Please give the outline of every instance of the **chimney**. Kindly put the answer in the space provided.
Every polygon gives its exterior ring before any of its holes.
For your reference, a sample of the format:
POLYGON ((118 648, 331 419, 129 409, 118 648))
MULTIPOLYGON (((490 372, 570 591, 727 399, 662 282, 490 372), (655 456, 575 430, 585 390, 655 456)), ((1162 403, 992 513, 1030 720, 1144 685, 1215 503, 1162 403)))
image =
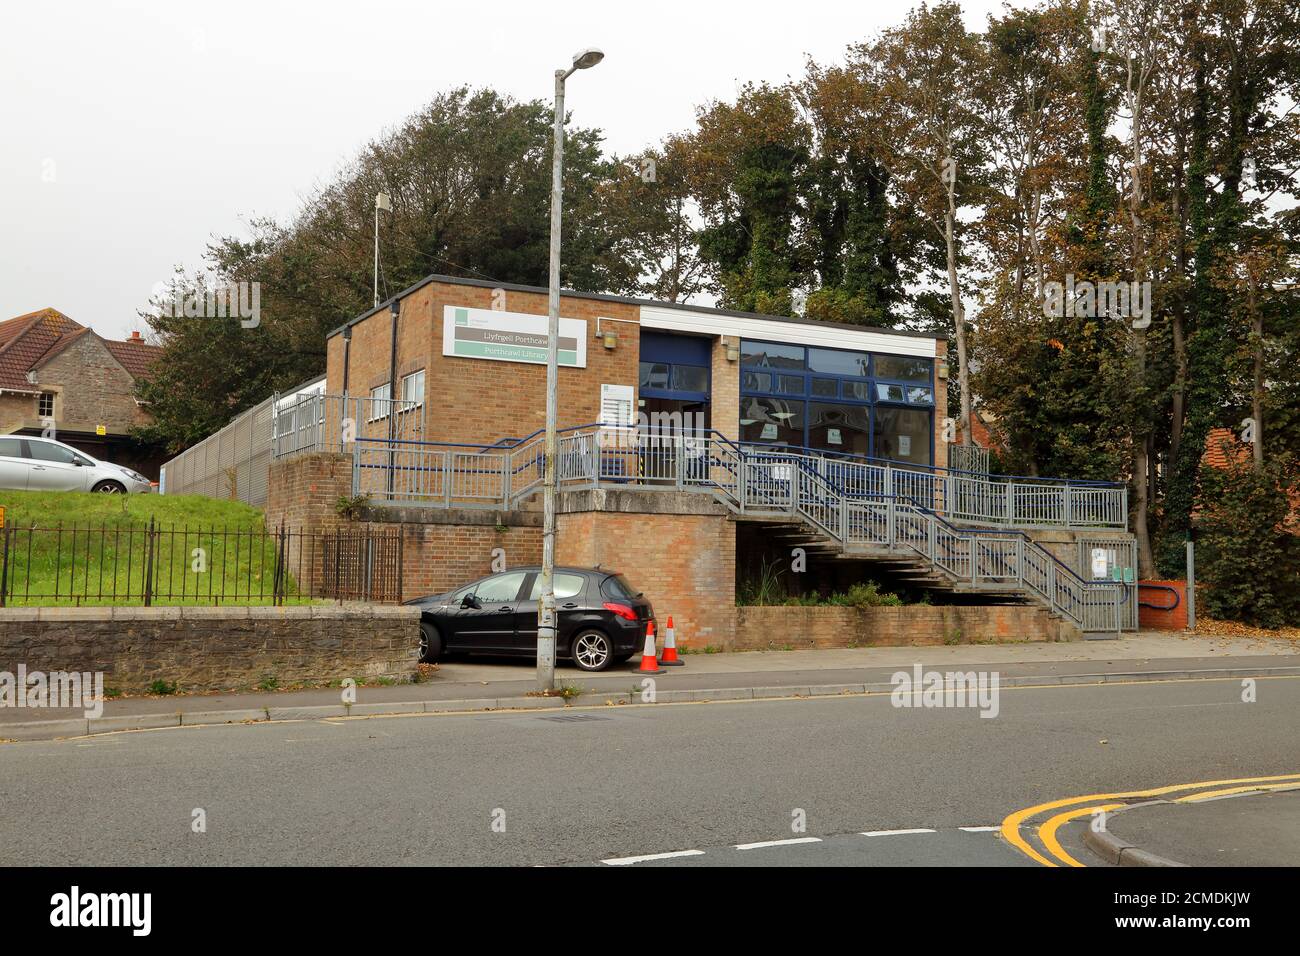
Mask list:
POLYGON ((133 342, 142 342, 143 340, 141 334, 138 330, 132 330, 128 341, 133 342))

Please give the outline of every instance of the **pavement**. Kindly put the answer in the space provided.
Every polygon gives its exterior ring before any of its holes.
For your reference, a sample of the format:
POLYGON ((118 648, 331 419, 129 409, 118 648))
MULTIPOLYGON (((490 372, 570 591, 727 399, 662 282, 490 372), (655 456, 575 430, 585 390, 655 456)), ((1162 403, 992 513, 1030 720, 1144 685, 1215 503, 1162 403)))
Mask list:
MULTIPOLYGON (((997 670, 1004 684, 1142 678, 1155 680, 1285 673, 1300 666, 1300 649, 1294 642, 1253 638, 1211 638, 1164 632, 1142 632, 1116 641, 1000 644, 749 652, 683 655, 684 666, 654 677, 656 700, 666 703, 716 698, 856 693, 887 686, 894 672, 920 664, 926 670, 997 670)), ((37 739, 189 724, 486 709, 564 707, 564 700, 527 697, 535 688, 535 665, 528 659, 464 658, 447 661, 427 683, 358 688, 356 704, 345 706, 339 689, 120 698, 106 701, 102 717, 88 722, 79 710, 0 708, 0 739, 37 739)), ((626 666, 593 675, 562 664, 557 670, 557 682, 579 689, 578 703, 610 701, 632 703, 642 700, 642 677, 626 666)))
MULTIPOLYGON (((1253 702, 1244 701, 1240 678, 1004 686, 996 719, 965 707, 892 707, 889 695, 863 695, 514 711, 263 721, 12 743, 0 746, 0 865, 454 865, 707 866, 910 865, 999 866, 1060 865, 1050 847, 1060 808, 1090 807, 1096 794, 1222 789, 1225 781, 1285 777, 1300 784, 1300 676, 1258 678, 1253 702)), ((1183 848, 1125 829, 1172 854, 1183 848)), ((1114 815, 1138 822, 1146 809, 1114 815)), ((1085 866, 1094 862, 1082 847, 1074 855, 1085 866)))
POLYGON ((1300 865, 1300 782, 1287 782, 1278 790, 1260 790, 1199 799, 1195 796, 1137 805, 1109 814, 1101 839, 1096 832, 1086 843, 1106 861, 1127 865, 1160 866, 1248 866, 1293 867, 1300 865))

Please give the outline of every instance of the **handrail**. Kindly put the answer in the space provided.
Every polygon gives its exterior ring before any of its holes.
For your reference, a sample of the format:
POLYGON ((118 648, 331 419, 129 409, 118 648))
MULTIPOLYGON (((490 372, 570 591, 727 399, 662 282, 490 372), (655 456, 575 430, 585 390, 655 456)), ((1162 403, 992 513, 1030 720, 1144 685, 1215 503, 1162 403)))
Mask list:
MULTIPOLYGON (((882 495, 875 497, 906 501, 920 512, 924 513, 957 537, 965 535, 986 535, 1013 538, 1017 537, 1039 549, 1061 569, 1084 585, 1113 585, 1113 582, 1088 581, 1036 542, 1021 530, 1014 528, 1001 529, 991 528, 962 528, 954 525, 925 505, 906 495, 882 495)), ((816 478, 846 501, 853 500, 845 490, 836 486, 832 480, 800 462, 800 466, 802 473, 816 478)), ((802 458, 806 456, 785 456, 802 458)))

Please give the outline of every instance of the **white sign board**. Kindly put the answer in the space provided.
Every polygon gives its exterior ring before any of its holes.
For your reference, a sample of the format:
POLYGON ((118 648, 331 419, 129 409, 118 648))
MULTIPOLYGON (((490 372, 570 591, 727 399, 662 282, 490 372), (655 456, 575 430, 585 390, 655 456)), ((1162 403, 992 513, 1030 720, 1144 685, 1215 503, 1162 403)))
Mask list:
MULTIPOLYGON (((443 321, 443 354, 449 356, 544 365, 547 358, 548 320, 546 316, 484 309, 445 306, 443 321)), ((587 324, 585 320, 568 319, 561 317, 559 321, 558 366, 586 368, 587 324)))
POLYGON ((1102 580, 1109 578, 1109 567, 1108 550, 1103 548, 1092 548, 1090 552, 1091 576, 1093 580, 1102 580))
POLYGON ((607 427, 628 428, 634 423, 634 396, 632 386, 612 384, 602 384, 600 396, 600 423, 607 427))

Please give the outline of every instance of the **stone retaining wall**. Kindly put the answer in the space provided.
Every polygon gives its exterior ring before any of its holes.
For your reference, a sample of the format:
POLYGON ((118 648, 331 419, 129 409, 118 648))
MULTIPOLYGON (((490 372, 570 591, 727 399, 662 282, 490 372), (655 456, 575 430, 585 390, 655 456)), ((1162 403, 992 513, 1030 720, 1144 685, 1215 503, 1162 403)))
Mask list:
POLYGON ((1009 605, 968 606, 948 605, 915 605, 900 607, 823 607, 737 606, 736 639, 726 650, 761 650, 959 644, 986 642, 1058 641, 1078 639, 1077 630, 1050 615, 1046 610, 1031 606, 1009 605))
POLYGON ((288 684, 370 678, 410 681, 418 661, 419 613, 417 608, 371 605, 278 607, 176 607, 18 608, 0 609, 0 670, 16 674, 19 663, 30 671, 104 672, 104 686, 127 692, 144 692, 155 679, 176 684, 181 692, 253 688, 267 680, 288 684))

